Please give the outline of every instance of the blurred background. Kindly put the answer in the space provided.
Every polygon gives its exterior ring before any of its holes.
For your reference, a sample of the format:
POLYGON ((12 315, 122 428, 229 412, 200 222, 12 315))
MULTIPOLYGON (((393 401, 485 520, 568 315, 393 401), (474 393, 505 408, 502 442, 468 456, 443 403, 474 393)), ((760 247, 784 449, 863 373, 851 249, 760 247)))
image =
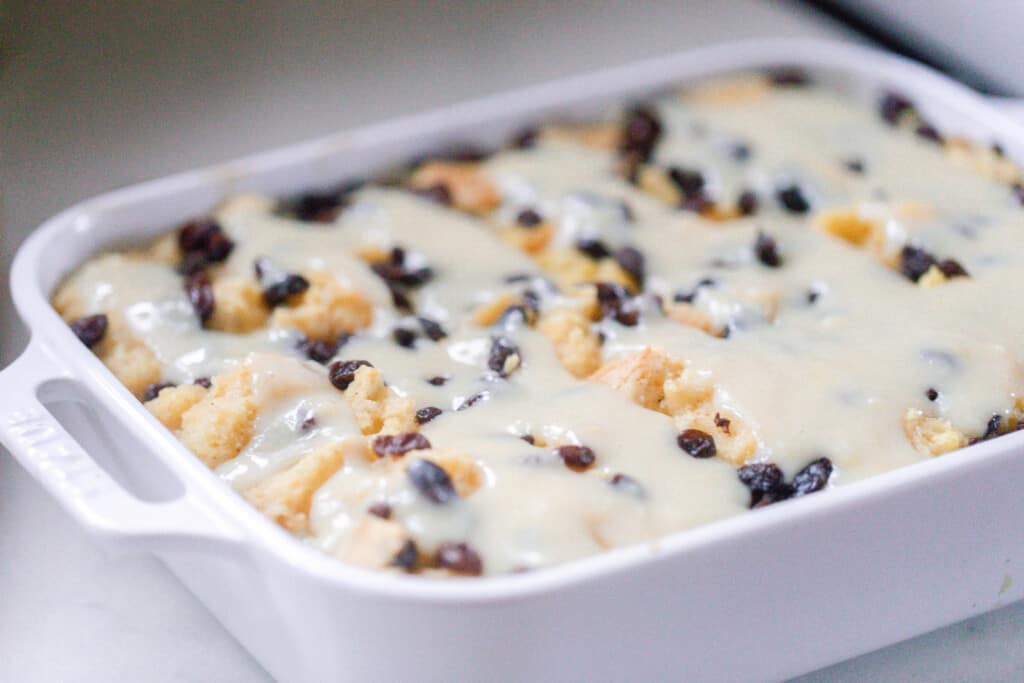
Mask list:
MULTIPOLYGON (((110 189, 379 120, 568 75, 725 40, 767 36, 820 37, 873 43, 927 62, 989 94, 1024 95, 1024 44, 1017 35, 1024 20, 1024 3, 1013 0, 928 0, 813 2, 714 0, 590 3, 570 1, 489 3, 466 0, 431 2, 350 0, 346 3, 113 1, 0 1, 0 298, 0 366, 12 361, 27 340, 7 296, 7 269, 17 245, 41 221, 79 200, 110 189)), ((5 453, 0 452, 0 681, 188 680, 261 681, 267 676, 155 560, 106 556, 82 535, 5 453)), ((803 680, 976 681, 1024 680, 1024 609, 1017 605, 812 675, 803 680)))

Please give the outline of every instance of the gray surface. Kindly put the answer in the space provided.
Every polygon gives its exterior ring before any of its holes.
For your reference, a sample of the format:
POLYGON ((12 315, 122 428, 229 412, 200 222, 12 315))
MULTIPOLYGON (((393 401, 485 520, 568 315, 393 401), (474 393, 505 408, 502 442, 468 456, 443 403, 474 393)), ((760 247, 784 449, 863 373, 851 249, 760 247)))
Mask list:
MULTIPOLYGON (((326 133, 357 124, 587 70, 730 38, 775 35, 837 35, 837 29, 792 6, 756 2, 624 3, 596 9, 581 3, 542 3, 497 7, 467 1, 442 3, 334 3, 298 11, 295 4, 191 4, 135 3, 131 12, 98 2, 40 2, 8 5, 1 14, 3 47, 0 53, 0 269, 6 270, 16 245, 41 220, 76 201, 108 189, 326 133)), ((257 681, 266 678, 257 665, 156 561, 143 557, 109 557, 92 544, 5 453, 0 452, 0 680, 67 681, 257 681)), ((800 681, 863 680, 926 681, 1024 680, 1024 607, 1015 606, 805 677, 800 681)), ((0 361, 9 363, 26 340, 6 296, 0 297, 0 361)))

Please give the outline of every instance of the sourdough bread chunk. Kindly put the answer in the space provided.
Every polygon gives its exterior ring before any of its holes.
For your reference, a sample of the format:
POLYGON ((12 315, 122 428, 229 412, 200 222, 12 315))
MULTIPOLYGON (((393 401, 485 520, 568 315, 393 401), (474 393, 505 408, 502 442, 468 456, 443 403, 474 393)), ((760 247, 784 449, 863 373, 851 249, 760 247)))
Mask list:
POLYGON ((451 578, 508 573, 548 566, 627 545, 655 548, 661 536, 819 492, 1024 429, 1024 297, 1018 296, 1024 259, 1024 177, 1003 148, 937 129, 911 101, 895 94, 865 104, 815 83, 814 74, 785 71, 736 75, 613 106, 594 120, 539 122, 533 133, 495 151, 453 146, 375 179, 329 178, 290 198, 234 195, 148 244, 98 255, 69 275, 53 295, 53 305, 71 329, 68 342, 92 351, 201 462, 274 523, 341 561, 392 573, 451 578))

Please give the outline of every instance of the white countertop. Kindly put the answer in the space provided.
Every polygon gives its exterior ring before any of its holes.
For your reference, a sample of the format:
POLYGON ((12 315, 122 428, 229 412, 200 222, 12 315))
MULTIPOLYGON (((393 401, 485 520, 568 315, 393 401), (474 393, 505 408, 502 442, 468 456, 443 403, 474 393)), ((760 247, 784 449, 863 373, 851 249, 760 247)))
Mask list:
MULTIPOLYGON (((186 10, 151 0, 132 4, 132 14, 103 3, 45 1, 9 7, 0 16, 0 276, 4 280, 15 247, 38 222, 75 201, 114 187, 324 134, 354 125, 561 76, 730 38, 788 35, 842 36, 841 30, 798 6, 752 1, 623 3, 596 9, 572 2, 511 7, 464 1, 440 3, 325 3, 303 10, 267 3, 238 4, 200 3, 186 10)), ((87 538, 6 454, 0 451, 0 681, 261 681, 268 676, 158 562, 145 556, 109 556, 87 538)), ((838 680, 940 681, 1024 681, 1024 605, 1019 604, 804 677, 804 683, 838 680)), ((26 340, 3 288, 0 298, 0 366, 12 360, 26 340)))

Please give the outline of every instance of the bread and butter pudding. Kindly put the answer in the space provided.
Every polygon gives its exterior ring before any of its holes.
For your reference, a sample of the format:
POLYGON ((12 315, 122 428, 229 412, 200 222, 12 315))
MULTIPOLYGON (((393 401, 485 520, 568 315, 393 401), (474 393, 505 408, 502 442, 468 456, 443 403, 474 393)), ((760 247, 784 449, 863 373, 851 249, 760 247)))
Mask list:
POLYGON ((356 183, 283 200, 253 195, 229 196, 207 216, 190 221, 143 249, 100 254, 69 276, 52 300, 73 331, 183 444, 258 509, 298 537, 348 562, 398 572, 460 576, 526 571, 638 542, 877 474, 1024 427, 1024 185, 998 145, 945 137, 899 94, 882 94, 874 107, 815 84, 800 70, 781 70, 717 80, 620 107, 598 122, 559 121, 525 131, 499 151, 458 150, 436 155, 378 182, 356 183))

